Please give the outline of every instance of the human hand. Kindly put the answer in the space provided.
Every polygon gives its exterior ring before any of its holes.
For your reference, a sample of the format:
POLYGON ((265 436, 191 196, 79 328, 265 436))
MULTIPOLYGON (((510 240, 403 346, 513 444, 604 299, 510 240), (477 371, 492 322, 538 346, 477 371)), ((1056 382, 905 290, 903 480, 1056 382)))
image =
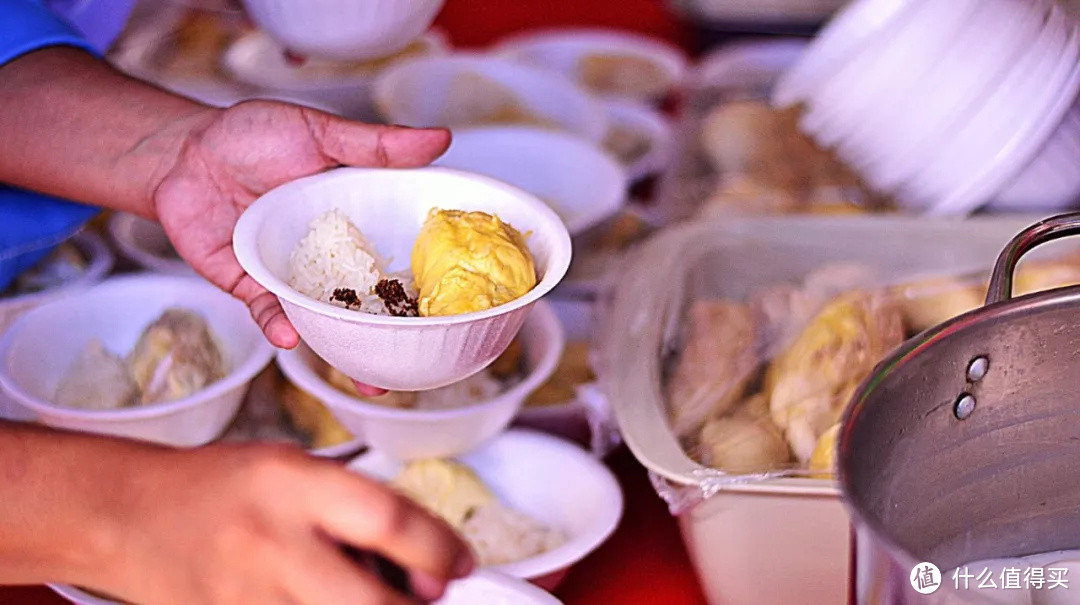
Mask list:
MULTIPOLYGON (((224 110, 208 110, 205 119, 191 121, 194 125, 186 133, 177 158, 153 190, 154 211, 180 256, 204 277, 246 303, 259 326, 273 345, 288 349, 297 345, 300 337, 287 318, 276 298, 245 273, 232 252, 232 231, 241 213, 261 194, 288 181, 342 165, 376 167, 416 167, 426 165, 439 156, 449 145, 450 133, 442 129, 423 130, 362 124, 305 107, 269 101, 248 101, 224 110)), ((364 386, 374 395, 381 391, 364 386)))
POLYGON ((123 503, 119 549, 123 559, 103 572, 105 578, 98 588, 130 601, 149 604, 337 604, 414 603, 384 584, 345 555, 339 545, 347 544, 360 550, 379 553, 408 570, 413 591, 420 599, 433 600, 441 596, 447 581, 468 574, 474 565, 471 553, 448 525, 379 483, 357 475, 331 462, 310 457, 297 450, 272 445, 216 445, 196 450, 164 452, 134 470, 123 503))

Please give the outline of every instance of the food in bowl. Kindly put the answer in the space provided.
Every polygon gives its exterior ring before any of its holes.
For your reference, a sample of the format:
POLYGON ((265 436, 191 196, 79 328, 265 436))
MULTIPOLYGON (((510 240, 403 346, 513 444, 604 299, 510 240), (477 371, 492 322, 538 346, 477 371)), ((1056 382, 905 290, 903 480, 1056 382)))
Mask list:
POLYGON ((609 130, 603 141, 604 148, 617 158, 626 167, 634 164, 651 151, 653 143, 649 135, 637 129, 615 123, 609 130))
POLYGON ((320 79, 373 74, 396 62, 429 54, 432 49, 432 42, 428 39, 422 38, 413 41, 403 49, 391 55, 374 59, 358 61, 341 61, 312 57, 303 57, 289 64, 293 71, 313 79, 320 79))
POLYGON ((563 404, 574 400, 577 396, 577 388, 583 385, 594 381, 596 377, 588 359, 589 345, 588 341, 571 341, 567 344, 557 367, 549 380, 542 385, 527 398, 526 406, 545 406, 563 404))
POLYGON ((623 53, 608 53, 588 53, 579 59, 577 65, 578 80, 591 91, 600 94, 639 97, 655 97, 662 96, 670 86, 670 77, 664 66, 649 58, 623 53))
POLYGON ((88 260, 76 246, 69 242, 65 242, 31 268, 17 276, 10 286, 0 296, 1 297, 18 296, 36 293, 51 289, 68 282, 82 274, 89 266, 88 260))
MULTIPOLYGON (((390 391, 382 395, 374 396, 361 395, 356 389, 353 381, 339 371, 327 365, 324 378, 330 384, 344 393, 367 402, 402 409, 429 410, 440 410, 464 407, 485 401, 499 394, 512 384, 511 379, 503 380, 497 379, 489 370, 484 370, 465 379, 440 388, 422 391, 390 391)), ((514 381, 520 376, 513 376, 514 381)))
POLYGON ((537 283, 535 263, 524 236, 513 227, 489 213, 432 209, 414 243, 411 275, 386 273, 387 262, 341 210, 330 210, 316 217, 290 257, 290 286, 311 298, 366 313, 406 317, 456 315, 489 309, 512 301, 528 293, 537 283))
POLYGON ((229 370, 226 358, 204 319, 195 312, 181 308, 170 308, 144 329, 134 348, 123 358, 107 350, 100 340, 91 340, 60 379, 54 398, 55 404, 66 407, 88 409, 113 409, 150 405, 188 397, 224 377, 229 370))
POLYGON ((711 109, 703 119, 700 136, 700 149, 706 164, 716 176, 715 184, 700 210, 701 215, 732 214, 752 215, 804 213, 851 214, 884 207, 885 201, 872 193, 847 167, 829 152, 818 147, 799 130, 797 109, 775 109, 758 100, 740 100, 720 104, 711 109))
POLYGON ((497 497, 470 468, 458 462, 436 459, 411 461, 391 482, 392 486, 444 520, 463 535, 475 552, 481 566, 499 565, 525 559, 553 549, 566 541, 564 531, 549 527, 525 514, 501 503, 497 497))
POLYGON ((443 112, 443 122, 449 126, 518 125, 528 125, 546 128, 556 128, 554 123, 529 109, 516 93, 495 80, 479 73, 468 71, 454 77, 449 86, 443 112))

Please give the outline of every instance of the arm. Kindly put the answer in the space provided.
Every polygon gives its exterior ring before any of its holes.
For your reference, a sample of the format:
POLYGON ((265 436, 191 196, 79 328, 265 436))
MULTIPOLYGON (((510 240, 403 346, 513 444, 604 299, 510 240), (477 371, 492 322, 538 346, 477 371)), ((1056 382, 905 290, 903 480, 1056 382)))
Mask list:
POLYGON ((185 452, 131 442, 55 432, 0 423, 0 568, 0 584, 72 583, 136 602, 183 603, 287 602, 300 603, 408 603, 348 560, 337 547, 344 543, 382 553, 409 570, 414 589, 423 598, 437 598, 447 580, 468 573, 473 564, 469 552, 446 525, 398 495, 331 462, 311 458, 296 450, 254 445, 221 445, 185 452))

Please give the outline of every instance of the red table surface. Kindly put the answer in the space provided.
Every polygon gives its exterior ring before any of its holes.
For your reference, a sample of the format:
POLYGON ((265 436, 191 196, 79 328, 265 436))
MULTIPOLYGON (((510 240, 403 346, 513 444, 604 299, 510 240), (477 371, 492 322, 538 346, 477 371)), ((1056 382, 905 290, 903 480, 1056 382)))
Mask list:
MULTIPOLYGON (((626 498, 624 517, 616 532, 600 549, 574 567, 556 595, 567 604, 607 605, 657 603, 668 605, 697 605, 706 603, 680 537, 677 524, 650 486, 644 470, 626 449, 620 449, 609 458, 608 464, 618 476, 626 498)), ((520 0, 449 0, 437 22, 458 46, 476 47, 488 45, 502 36, 538 27, 559 26, 596 26, 618 28, 655 36, 677 43, 684 42, 683 34, 661 0, 544 0, 540 2, 524 2, 520 0)), ((59 605, 66 602, 44 587, 0 588, 0 604, 59 605)))

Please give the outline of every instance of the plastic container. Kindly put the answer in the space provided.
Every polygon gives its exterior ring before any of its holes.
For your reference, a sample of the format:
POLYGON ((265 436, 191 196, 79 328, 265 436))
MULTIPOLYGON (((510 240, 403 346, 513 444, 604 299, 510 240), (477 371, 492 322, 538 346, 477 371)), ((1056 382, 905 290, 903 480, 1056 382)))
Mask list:
POLYGON ((718 297, 741 301, 768 286, 802 281, 810 273, 832 263, 856 263, 871 270, 871 279, 882 284, 907 282, 936 275, 966 275, 989 271, 997 250, 1031 217, 974 218, 966 221, 884 217, 735 219, 670 228, 634 251, 603 298, 597 354, 600 385, 624 440, 638 459, 649 469, 659 492, 677 516, 700 579, 711 603, 737 604, 842 603, 848 598, 849 526, 833 480, 805 477, 806 472, 791 467, 757 475, 734 475, 704 466, 689 456, 669 426, 664 373, 670 356, 679 349, 679 329, 690 301, 718 297))
MULTIPOLYGON (((523 560, 487 568, 513 577, 529 580, 547 591, 557 587, 571 567, 596 549, 607 539, 617 526, 623 512, 623 496, 617 480, 605 466, 577 446, 555 437, 521 429, 513 429, 502 434, 480 449, 458 457, 459 461, 472 469, 503 503, 567 534, 566 542, 551 550, 523 560)), ((384 480, 390 480, 400 472, 403 463, 373 449, 356 459, 348 466, 353 470, 384 480)))
POLYGON ((323 402, 342 425, 373 448, 395 458, 405 460, 454 456, 471 450, 489 441, 509 424, 530 394, 551 376, 563 351, 564 334, 552 310, 542 302, 535 305, 526 319, 519 337, 522 341, 525 363, 528 371, 524 378, 489 400, 452 409, 436 410, 399 409, 359 400, 339 391, 319 375, 319 359, 305 345, 278 354, 278 362, 283 372, 294 384, 323 402))
POLYGON ((305 0, 242 0, 253 21, 294 52, 315 57, 343 60, 365 60, 388 56, 402 49, 428 29, 446 0, 367 0, 360 2, 353 0, 321 0, 316 3, 305 0))
POLYGON ((117 212, 111 216, 108 225, 109 236, 121 254, 144 270, 171 275, 190 276, 197 275, 193 268, 176 255, 162 226, 158 223, 127 213, 117 212))
POLYGON ((643 101, 659 102, 677 89, 685 75, 687 59, 680 49, 657 39, 619 30, 586 28, 559 28, 531 31, 510 37, 497 44, 495 52, 514 60, 555 71, 576 82, 583 88, 598 96, 643 101), (603 74, 591 76, 581 63, 592 56, 624 57, 638 61, 644 61, 655 67, 655 75, 638 74, 649 78, 650 82, 634 82, 630 88, 621 81, 628 75, 615 72, 604 78, 603 74))
POLYGON ((78 298, 60 298, 38 307, 19 318, 0 339, 0 389, 17 405, 26 410, 34 421, 57 428, 132 438, 183 447, 203 445, 218 437, 237 413, 249 383, 270 360, 274 352, 249 314, 247 306, 201 279, 143 274, 112 279, 77 294, 78 298), (167 308, 181 306, 201 314, 216 337, 230 368, 228 375, 186 398, 147 406, 109 410, 85 410, 60 407, 51 403, 57 384, 73 360, 90 340, 98 337, 109 351, 125 353, 133 348, 143 330, 167 308))
POLYGON ((373 99, 373 83, 378 72, 388 66, 415 55, 442 55, 448 51, 448 42, 441 33, 429 31, 414 42, 415 48, 406 48, 401 54, 345 68, 339 64, 311 60, 299 65, 292 65, 286 60, 283 48, 264 32, 255 31, 238 38, 222 56, 222 68, 235 79, 259 90, 260 94, 286 100, 302 101, 312 106, 329 108, 346 117, 374 121, 377 117, 373 99))
POLYGON ((505 350, 522 325, 530 308, 562 279, 569 265, 571 247, 569 235, 559 216, 538 199, 518 189, 486 177, 442 168, 398 169, 342 168, 288 183, 258 198, 241 216, 234 231, 233 248, 241 265, 256 281, 277 295, 294 326, 311 349, 333 366, 358 381, 391 390, 421 390, 437 388, 464 379, 490 364, 505 350), (288 286, 288 262, 294 248, 307 231, 312 219, 326 211, 339 208, 358 226, 384 258, 394 259, 389 271, 407 268, 415 238, 432 207, 491 212, 524 233, 531 232, 528 243, 533 254, 539 283, 521 298, 485 311, 444 317, 387 317, 353 311, 309 298, 288 286))
POLYGON ((492 121, 502 124, 539 122, 598 143, 607 132, 606 115, 600 103, 570 80, 550 71, 498 57, 471 53, 456 53, 449 56, 415 59, 400 63, 382 72, 376 80, 374 92, 376 107, 387 123, 416 127, 460 127, 486 125, 492 121), (507 95, 506 104, 490 105, 496 95, 507 95), (479 78, 472 82, 462 78, 479 78))
POLYGON ((529 127, 508 127, 456 129, 450 147, 433 165, 486 175, 522 189, 544 201, 560 216, 572 236, 580 234, 618 212, 625 202, 629 185, 625 171, 614 158, 596 146, 570 134, 529 127))
POLYGON ((88 288, 102 281, 113 267, 114 257, 101 237, 92 232, 83 231, 74 235, 70 240, 86 259, 87 267, 79 276, 64 284, 54 288, 34 293, 0 298, 0 334, 6 331, 19 316, 36 307, 72 292, 88 288))

